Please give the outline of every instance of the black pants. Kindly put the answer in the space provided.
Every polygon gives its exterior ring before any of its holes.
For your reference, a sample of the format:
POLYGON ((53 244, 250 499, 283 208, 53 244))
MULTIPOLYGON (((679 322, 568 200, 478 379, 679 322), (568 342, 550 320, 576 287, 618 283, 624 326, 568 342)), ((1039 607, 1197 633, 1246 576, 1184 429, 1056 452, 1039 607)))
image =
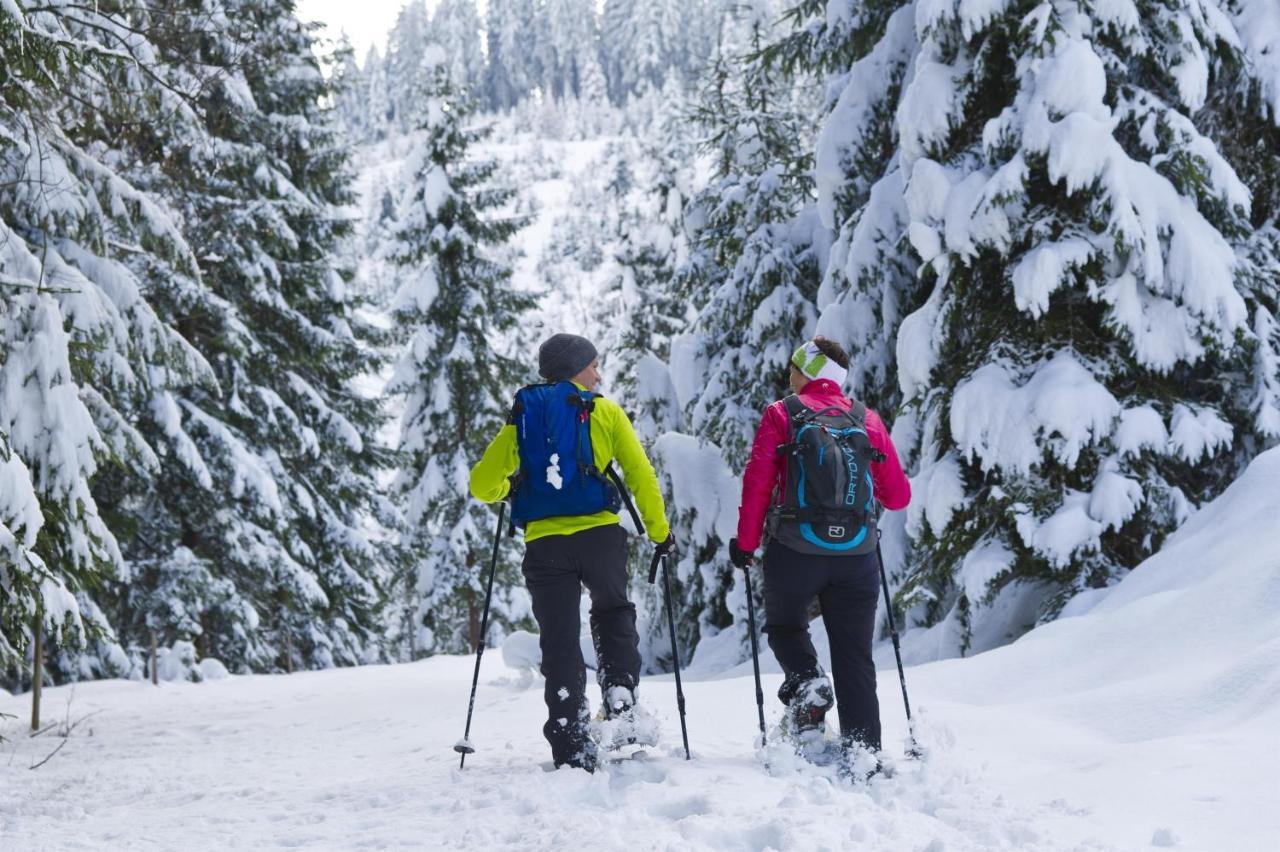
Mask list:
POLYGON ((825 556, 801 554, 774 541, 768 544, 763 561, 767 639, 789 681, 802 681, 819 675, 821 670, 808 628, 808 608, 815 595, 819 599, 824 624, 830 639, 834 686, 842 735, 877 751, 882 745, 874 666, 871 650, 879 591, 878 567, 875 553, 861 556, 825 556))
POLYGON ((641 665, 635 606, 627 597, 627 532, 615 523, 567 535, 546 536, 527 543, 522 567, 539 628, 546 701, 549 718, 543 729, 557 765, 579 762, 591 747, 587 727, 589 710, 585 694, 585 667, 579 642, 580 629, 579 604, 583 584, 591 594, 590 626, 598 658, 598 680, 603 688, 622 684, 633 688, 638 684, 641 665))

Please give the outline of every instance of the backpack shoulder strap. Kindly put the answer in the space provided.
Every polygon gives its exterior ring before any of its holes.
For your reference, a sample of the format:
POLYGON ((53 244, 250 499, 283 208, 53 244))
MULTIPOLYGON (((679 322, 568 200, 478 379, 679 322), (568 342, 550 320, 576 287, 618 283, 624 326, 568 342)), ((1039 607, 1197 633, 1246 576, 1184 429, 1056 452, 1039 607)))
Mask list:
POLYGON ((779 455, 787 455, 793 452, 797 446, 795 438, 797 424, 802 424, 813 416, 813 412, 800 399, 797 394, 790 394, 782 400, 785 409, 788 415, 789 440, 777 447, 775 452, 779 455))
POLYGON ((782 400, 789 417, 793 421, 804 418, 813 412, 806 406, 797 394, 790 394, 782 400))
POLYGON ((857 422, 858 425, 865 426, 867 411, 865 404, 857 400, 853 400, 851 407, 847 415, 857 422))

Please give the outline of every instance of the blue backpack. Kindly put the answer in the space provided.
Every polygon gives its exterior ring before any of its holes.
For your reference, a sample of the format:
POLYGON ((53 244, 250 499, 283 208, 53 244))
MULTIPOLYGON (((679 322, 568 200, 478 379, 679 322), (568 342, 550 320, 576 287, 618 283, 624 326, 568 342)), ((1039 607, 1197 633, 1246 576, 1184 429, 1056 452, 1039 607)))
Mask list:
POLYGON ((554 383, 529 385, 517 392, 511 411, 511 421, 516 430, 520 466, 512 481, 512 524, 523 528, 528 522, 551 517, 593 514, 605 510, 617 512, 623 502, 619 490, 595 464, 590 432, 590 419, 596 396, 593 392, 579 389, 568 380, 554 383))

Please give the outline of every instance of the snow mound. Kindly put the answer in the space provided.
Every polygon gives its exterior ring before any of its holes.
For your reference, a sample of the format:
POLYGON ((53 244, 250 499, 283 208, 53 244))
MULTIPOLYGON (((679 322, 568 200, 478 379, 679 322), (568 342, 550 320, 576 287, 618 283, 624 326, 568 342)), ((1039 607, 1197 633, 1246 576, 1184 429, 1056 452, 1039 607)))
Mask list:
POLYGON ((1158 552, 1142 563, 1109 592, 1086 592, 1089 602, 1070 610, 1079 614, 1037 628, 1012 645, 960 662, 939 663, 934 684, 957 696, 991 701, 1026 700, 1054 706, 1054 714, 1087 723, 1120 739, 1151 739, 1204 730, 1266 714, 1275 715, 1280 703, 1280 537, 1276 536, 1276 507, 1280 505, 1280 447, 1261 454, 1226 492, 1196 513, 1158 552))
POLYGON ((526 671, 535 672, 539 670, 542 659, 539 636, 528 631, 518 630, 513 632, 504 639, 501 648, 503 662, 508 667, 522 672, 526 671))

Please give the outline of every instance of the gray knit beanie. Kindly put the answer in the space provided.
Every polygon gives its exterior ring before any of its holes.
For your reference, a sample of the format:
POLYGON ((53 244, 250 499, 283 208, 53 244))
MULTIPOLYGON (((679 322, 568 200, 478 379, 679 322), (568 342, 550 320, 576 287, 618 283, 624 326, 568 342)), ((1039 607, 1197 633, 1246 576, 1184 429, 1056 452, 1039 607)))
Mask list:
POLYGON ((539 375, 551 382, 566 380, 575 376, 592 363, 596 358, 598 353, 593 344, 584 337, 566 333, 557 333, 544 342, 539 349, 539 375))

